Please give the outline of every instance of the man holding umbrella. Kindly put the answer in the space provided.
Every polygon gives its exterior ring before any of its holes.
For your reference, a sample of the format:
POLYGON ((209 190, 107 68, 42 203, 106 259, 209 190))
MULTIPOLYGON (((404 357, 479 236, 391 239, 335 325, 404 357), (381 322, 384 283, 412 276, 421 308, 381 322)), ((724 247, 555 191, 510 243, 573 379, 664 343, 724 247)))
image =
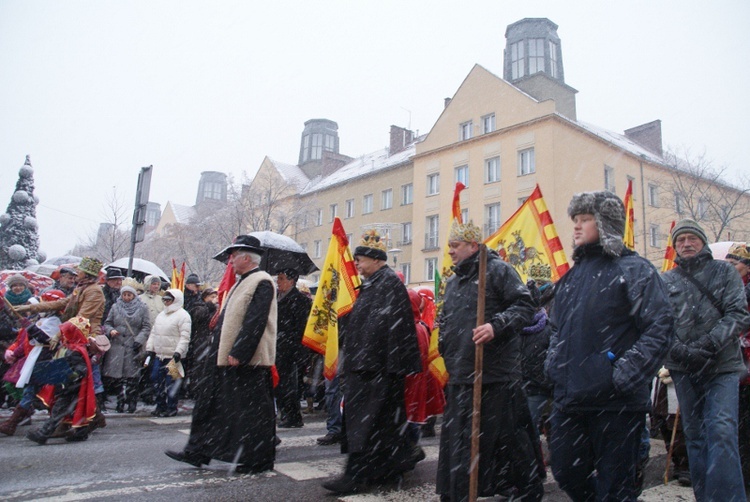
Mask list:
POLYGON ((259 266, 263 252, 258 238, 248 235, 240 235, 214 258, 232 265, 239 278, 225 299, 212 343, 209 359, 215 361, 215 366, 206 365, 206 392, 200 392, 194 407, 189 441, 182 452, 165 451, 170 458, 199 467, 215 459, 233 463, 237 473, 254 473, 272 469, 275 456, 275 420, 271 368, 275 361, 277 308, 275 287, 269 274, 260 270, 259 266))

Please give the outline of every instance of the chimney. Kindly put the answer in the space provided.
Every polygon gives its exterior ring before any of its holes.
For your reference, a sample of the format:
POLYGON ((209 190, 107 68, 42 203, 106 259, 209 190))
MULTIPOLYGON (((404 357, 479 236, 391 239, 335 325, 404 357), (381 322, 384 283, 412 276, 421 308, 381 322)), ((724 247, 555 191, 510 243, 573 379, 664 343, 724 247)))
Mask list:
POLYGON ((406 147, 412 143, 414 139, 414 132, 398 126, 392 125, 390 127, 390 138, 389 155, 393 155, 406 149, 406 147))
POLYGON ((663 155, 661 123, 659 119, 654 121, 631 128, 624 131, 625 136, 633 141, 647 150, 660 156, 663 155))
POLYGON ((450 103, 452 100, 452 98, 448 97, 446 98, 444 98, 444 108, 447 108, 450 103))

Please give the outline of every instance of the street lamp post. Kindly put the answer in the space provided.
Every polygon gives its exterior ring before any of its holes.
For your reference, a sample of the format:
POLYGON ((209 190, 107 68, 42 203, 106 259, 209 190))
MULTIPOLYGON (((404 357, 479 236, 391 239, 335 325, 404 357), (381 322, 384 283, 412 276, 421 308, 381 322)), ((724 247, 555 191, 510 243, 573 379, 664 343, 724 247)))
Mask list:
POLYGON ((396 269, 397 265, 397 254, 401 252, 402 250, 398 248, 393 248, 387 251, 393 255, 393 261, 394 269, 396 269))

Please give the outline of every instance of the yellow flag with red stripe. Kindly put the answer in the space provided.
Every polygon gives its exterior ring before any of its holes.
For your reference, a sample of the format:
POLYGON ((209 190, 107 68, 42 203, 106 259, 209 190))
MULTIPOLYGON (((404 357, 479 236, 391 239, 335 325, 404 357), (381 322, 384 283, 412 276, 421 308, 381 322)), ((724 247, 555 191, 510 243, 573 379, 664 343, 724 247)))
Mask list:
POLYGON ((635 250, 634 231, 634 207, 632 189, 632 180, 629 180, 624 202, 626 219, 625 230, 623 240, 626 247, 631 250, 635 250))
POLYGON ((538 185, 529 197, 503 225, 491 236, 484 241, 487 247, 497 251, 503 260, 511 264, 525 283, 530 277, 555 282, 567 272, 570 268, 560 239, 555 228, 551 215, 544 201, 540 187, 538 185))
POLYGON ((675 221, 672 221, 668 235, 666 248, 661 271, 665 272, 674 268, 677 266, 675 262, 676 255, 676 251, 673 245, 671 234, 673 229, 675 225, 675 221))
POLYGON ((357 297, 357 288, 360 284, 360 278, 356 270, 346 234, 339 218, 335 218, 328 248, 318 287, 302 340, 304 345, 319 353, 324 355, 324 376, 331 381, 337 372, 339 346, 339 319, 350 312, 357 297))

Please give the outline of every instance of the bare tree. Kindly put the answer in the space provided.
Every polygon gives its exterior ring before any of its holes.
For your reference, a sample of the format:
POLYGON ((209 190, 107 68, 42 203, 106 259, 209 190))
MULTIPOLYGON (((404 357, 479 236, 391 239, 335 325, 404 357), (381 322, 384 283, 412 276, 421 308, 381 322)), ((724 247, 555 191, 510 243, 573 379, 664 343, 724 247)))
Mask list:
POLYGON ((94 233, 88 237, 87 242, 77 244, 72 252, 77 255, 81 256, 85 255, 94 257, 108 263, 127 255, 130 242, 130 232, 126 224, 130 221, 128 217, 129 208, 113 186, 112 193, 106 196, 101 214, 102 222, 94 233))
POLYGON ((274 171, 261 169, 249 184, 243 185, 241 198, 243 210, 247 215, 249 228, 254 231, 261 231, 266 230, 284 234, 305 227, 305 220, 311 213, 312 208, 310 198, 304 199, 299 196, 299 188, 292 183, 285 181, 274 171))
POLYGON ((687 148, 679 151, 669 150, 664 155, 665 162, 671 166, 671 184, 674 192, 675 210, 678 215, 691 218, 699 222, 715 241, 745 238, 750 234, 750 227, 748 221, 750 214, 750 180, 746 174, 731 177, 731 183, 727 181, 730 177, 726 167, 716 168, 705 154, 693 155, 687 148))

